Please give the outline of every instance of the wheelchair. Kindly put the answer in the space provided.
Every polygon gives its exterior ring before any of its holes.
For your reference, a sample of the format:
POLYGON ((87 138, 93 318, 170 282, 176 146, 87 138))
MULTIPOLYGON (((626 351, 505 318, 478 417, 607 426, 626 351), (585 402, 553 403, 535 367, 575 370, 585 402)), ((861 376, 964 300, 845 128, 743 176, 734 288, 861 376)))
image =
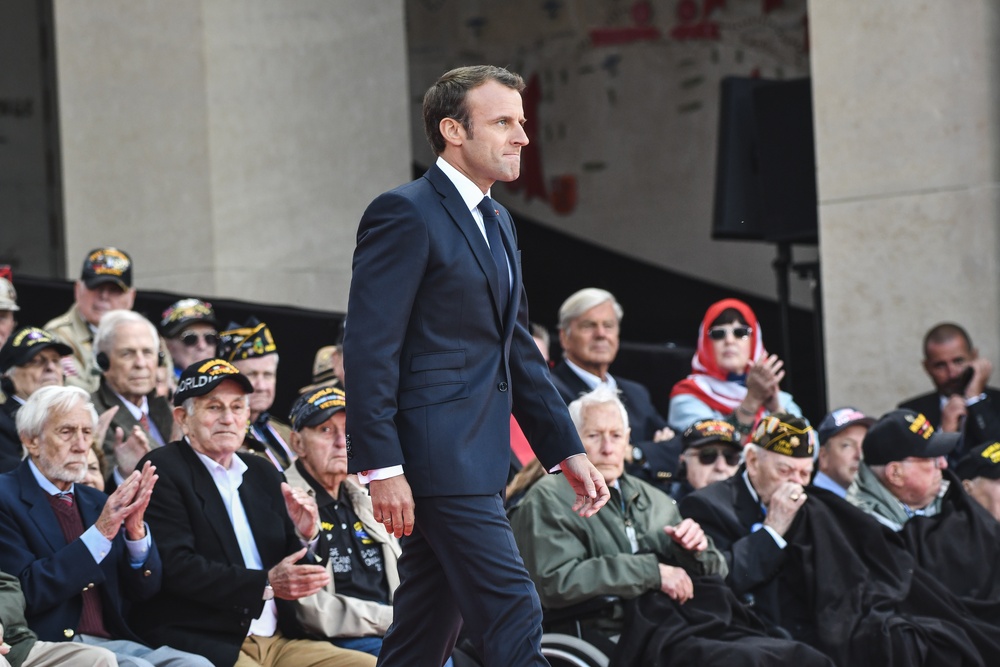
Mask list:
MULTIPOLYGON (((614 651, 616 637, 608 637, 590 629, 588 622, 610 615, 620 601, 617 596, 601 596, 576 605, 560 609, 545 609, 543 616, 543 635, 541 641, 541 652, 553 667, 608 667, 614 651)), ((482 667, 483 663, 479 659, 469 641, 460 641, 453 654, 454 667, 482 667)))

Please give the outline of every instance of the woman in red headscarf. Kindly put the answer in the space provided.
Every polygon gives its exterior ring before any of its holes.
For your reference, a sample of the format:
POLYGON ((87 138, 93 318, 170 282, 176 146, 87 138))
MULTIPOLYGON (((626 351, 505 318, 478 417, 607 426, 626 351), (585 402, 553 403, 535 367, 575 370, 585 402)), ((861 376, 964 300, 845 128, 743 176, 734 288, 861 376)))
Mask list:
POLYGON ((700 327, 697 350, 692 362, 692 373, 673 387, 667 421, 675 431, 681 432, 695 422, 706 419, 723 419, 733 424, 745 436, 763 414, 785 412, 801 417, 801 410, 788 393, 779 390, 779 385, 785 374, 782 361, 775 355, 770 355, 764 350, 759 322, 749 306, 738 299, 724 299, 709 307, 700 327))

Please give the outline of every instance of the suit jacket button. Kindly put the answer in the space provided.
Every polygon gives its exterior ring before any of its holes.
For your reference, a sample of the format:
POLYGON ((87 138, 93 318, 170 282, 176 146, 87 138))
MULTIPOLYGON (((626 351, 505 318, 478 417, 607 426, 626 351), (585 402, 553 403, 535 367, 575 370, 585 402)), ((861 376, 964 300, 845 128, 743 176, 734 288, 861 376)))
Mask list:
POLYGON ((506 392, 508 389, 508 383, 505 381, 501 381, 497 386, 498 390, 502 392, 506 392))
POLYGON ((64 629, 63 633, 65 637, 69 638, 73 637, 75 633, 73 629, 67 629, 69 628, 65 629, 64 629))
POLYGON ((143 576, 146 577, 147 577, 151 576, 152 572, 148 569, 143 572, 143 576))

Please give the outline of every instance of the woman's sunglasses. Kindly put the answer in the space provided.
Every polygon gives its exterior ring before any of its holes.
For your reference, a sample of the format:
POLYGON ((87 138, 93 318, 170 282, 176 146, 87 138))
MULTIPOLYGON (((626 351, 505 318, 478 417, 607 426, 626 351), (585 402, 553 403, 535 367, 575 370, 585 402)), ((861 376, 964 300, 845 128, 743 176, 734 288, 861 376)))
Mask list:
POLYGON ((720 326, 709 329, 708 334, 710 338, 715 341, 720 341, 726 338, 727 333, 731 333, 736 339, 747 339, 753 331, 752 327, 746 326, 726 327, 720 326))

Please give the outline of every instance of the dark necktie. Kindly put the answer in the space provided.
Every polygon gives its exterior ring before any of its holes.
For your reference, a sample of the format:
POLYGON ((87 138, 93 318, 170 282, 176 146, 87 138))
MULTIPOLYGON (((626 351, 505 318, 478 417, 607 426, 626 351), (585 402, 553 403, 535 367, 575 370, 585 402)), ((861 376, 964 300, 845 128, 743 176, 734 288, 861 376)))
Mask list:
POLYGON ((507 257, 500 231, 500 221, 492 199, 486 196, 477 207, 482 214, 488 242, 496 266, 500 297, 500 311, 505 313, 510 294, 510 277, 507 257))

